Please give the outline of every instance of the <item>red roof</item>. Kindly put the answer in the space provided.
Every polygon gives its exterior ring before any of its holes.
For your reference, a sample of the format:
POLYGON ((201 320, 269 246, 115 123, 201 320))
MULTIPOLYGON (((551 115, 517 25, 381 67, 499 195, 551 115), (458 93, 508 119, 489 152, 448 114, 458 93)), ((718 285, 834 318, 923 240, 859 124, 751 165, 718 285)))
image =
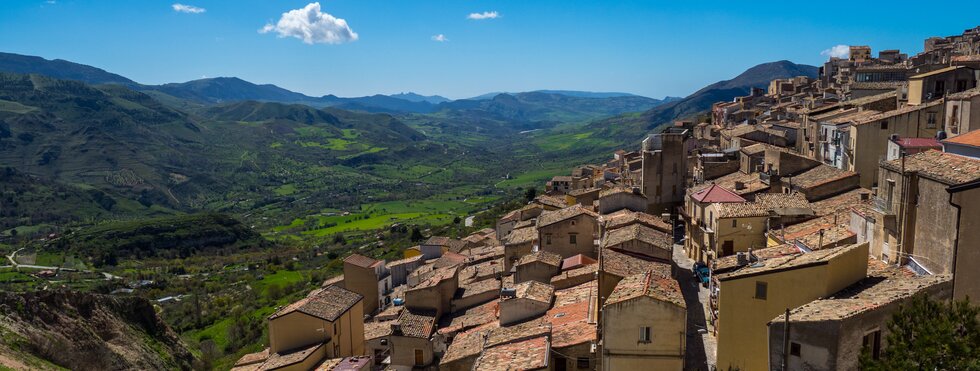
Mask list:
POLYGON ((722 203, 745 202, 747 201, 740 196, 716 184, 712 184, 711 186, 702 190, 695 192, 690 196, 696 200, 696 201, 706 203, 722 203))
POLYGON ((937 139, 931 138, 899 138, 896 143, 900 146, 904 148, 941 148, 941 145, 937 139))
POLYGON ((943 141, 947 143, 952 143, 980 147, 980 130, 974 130, 948 139, 943 141))
POLYGON ((594 264, 598 261, 582 254, 577 254, 579 255, 572 256, 563 260, 561 266, 561 270, 563 271, 580 267, 587 265, 594 264))

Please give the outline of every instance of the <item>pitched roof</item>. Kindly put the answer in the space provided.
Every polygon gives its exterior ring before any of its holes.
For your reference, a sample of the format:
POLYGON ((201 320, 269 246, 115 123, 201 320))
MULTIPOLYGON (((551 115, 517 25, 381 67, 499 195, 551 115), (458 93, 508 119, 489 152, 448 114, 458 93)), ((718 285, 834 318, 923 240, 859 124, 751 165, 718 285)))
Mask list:
POLYGON ((436 286, 442 282, 456 277, 460 268, 458 265, 444 268, 434 269, 429 277, 410 289, 409 291, 424 289, 436 286))
POLYGON ((614 195, 623 194, 630 196, 643 197, 638 191, 640 190, 622 186, 615 186, 610 188, 602 190, 599 196, 600 198, 604 198, 609 197, 614 195))
POLYGON ((600 248, 599 268, 601 271, 621 277, 625 277, 647 271, 665 269, 669 269, 669 265, 658 261, 644 259, 637 254, 630 254, 612 249, 600 248))
POLYGON ((735 271, 714 276, 720 281, 723 281, 761 274, 774 272, 817 265, 827 264, 830 260, 838 256, 861 246, 860 244, 854 244, 830 249, 815 251, 808 253, 789 255, 764 260, 735 271))
MULTIPOLYGON (((858 287, 846 289, 830 298, 819 299, 803 305, 792 310, 789 318, 794 322, 803 322, 833 320, 837 320, 851 317, 877 309, 889 304, 911 297, 928 288, 946 283, 952 280, 952 275, 926 275, 909 277, 896 277, 885 279, 877 277, 871 277, 856 284, 858 287)), ((778 320, 784 320, 781 315, 778 320)))
POLYGON ((532 242, 538 240, 538 233, 537 228, 533 227, 514 229, 509 235, 505 237, 504 241, 505 245, 519 244, 532 242))
POLYGON ((703 189, 692 193, 691 197, 697 201, 702 203, 733 202, 745 202, 746 200, 740 196, 716 184, 713 184, 703 189))
POLYGON ((616 229, 607 232, 603 238, 601 246, 606 248, 615 246, 626 242, 635 240, 667 250, 671 250, 673 244, 671 236, 663 232, 659 231, 641 224, 634 224, 629 226, 616 229))
POLYGON ((561 265, 561 270, 563 271, 571 269, 578 268, 583 266, 597 263, 597 260, 591 258, 582 254, 579 254, 563 259, 561 265))
POLYGON ((623 209, 613 213, 601 216, 603 222, 604 222, 606 230, 611 230, 633 224, 642 224, 664 232, 669 232, 673 229, 671 225, 665 222, 659 217, 641 212, 635 212, 627 209, 623 209))
POLYGON ((580 205, 575 205, 566 208, 548 212, 543 212, 537 219, 537 227, 540 228, 566 220, 583 215, 594 218, 599 217, 596 213, 584 208, 580 205))
POLYGON ((949 143, 965 145, 976 147, 980 147, 980 130, 976 130, 958 135, 950 138, 943 141, 943 143, 949 143))
POLYGON ((485 338, 493 327, 491 326, 479 326, 479 327, 462 332, 455 336, 440 361, 440 365, 444 367, 448 364, 455 361, 470 357, 478 356, 483 351, 484 347, 485 338))
MULTIPOLYGON (((525 299, 550 304, 552 300, 554 292, 554 288, 552 285, 546 284, 531 280, 520 283, 515 286, 515 290, 516 292, 514 298, 521 299, 525 299)), ((509 298, 503 298, 506 300, 509 298)))
POLYGON ((366 256, 354 253, 344 259, 344 262, 360 267, 365 268, 372 268, 378 264, 384 262, 366 256))
POLYGON ((606 301, 605 305, 615 304, 639 297, 649 297, 658 300, 674 304, 681 307, 687 308, 677 280, 672 277, 661 270, 662 271, 650 271, 626 277, 617 284, 606 301))
POLYGON ((307 297, 281 308, 268 318, 272 320, 294 312, 299 312, 332 322, 336 320, 362 299, 361 295, 336 286, 328 286, 313 290, 307 297))
MULTIPOLYGON (((941 152, 936 150, 929 150, 904 157, 904 168, 906 172, 917 171, 919 174, 950 185, 965 183, 980 179, 980 160, 954 154, 941 152)), ((881 166, 897 172, 901 172, 902 166, 902 158, 883 163, 881 166)))
MULTIPOLYGON (((782 256, 801 254, 802 250, 791 244, 783 244, 777 246, 751 250, 751 258, 745 265, 761 260, 769 259, 782 256)), ((738 255, 731 255, 713 259, 711 263, 711 268, 713 272, 720 274, 741 266, 738 259, 738 255)))
POLYGON ((558 267, 562 264, 562 256, 548 251, 539 250, 523 256, 519 259, 516 265, 518 266, 532 263, 533 262, 540 262, 551 266, 558 267))
POLYGON ((858 177, 857 173, 840 169, 826 164, 821 164, 795 176, 786 178, 783 183, 790 184, 801 189, 808 189, 850 177, 858 177))
POLYGON ((965 66, 952 66, 948 67, 942 68, 936 70, 916 75, 910 76, 909 79, 919 79, 944 73, 953 71, 961 68, 965 68, 965 66))
POLYGON ((314 354, 325 343, 319 343, 287 353, 271 353, 266 361, 262 364, 261 368, 267 370, 271 370, 296 364, 304 361, 314 354))
POLYGON ((944 103, 943 99, 929 102, 918 105, 910 105, 893 110, 878 113, 878 114, 865 117, 860 120, 856 120, 855 125, 858 126, 863 125, 880 120, 885 119, 920 110, 940 105, 944 103))
POLYGON ((433 332, 436 319, 434 315, 426 312, 413 312, 405 309, 397 321, 400 326, 402 336, 420 338, 429 338, 433 332))
POLYGON ((486 341, 486 347, 491 347, 520 341, 541 336, 545 336, 551 333, 552 327, 550 323, 541 319, 537 319, 508 326, 503 326, 491 329, 486 341))
POLYGON ((534 370, 547 368, 550 355, 550 345, 546 336, 542 336, 536 338, 489 348, 484 350, 473 366, 474 370, 534 370))
POLYGON ((544 206, 549 206, 557 208, 563 208, 568 206, 564 198, 554 196, 544 195, 539 195, 531 202, 537 203, 544 206))
POLYGON ((719 218, 734 218, 757 217, 769 216, 771 212, 780 215, 812 215, 813 211, 804 195, 794 192, 789 194, 779 193, 766 193, 757 195, 755 202, 737 203, 726 203, 718 205, 719 214, 719 218))
POLYGON ((596 341, 598 336, 594 305, 598 295, 598 286, 597 281, 593 280, 580 285, 556 291, 555 305, 545 314, 544 319, 552 324, 551 340, 553 348, 559 348, 590 343, 596 341))
POLYGON ((392 324, 398 324, 397 320, 388 320, 390 321, 372 322, 364 322, 364 336, 365 340, 368 340, 380 338, 387 336, 391 334, 391 329, 392 324))

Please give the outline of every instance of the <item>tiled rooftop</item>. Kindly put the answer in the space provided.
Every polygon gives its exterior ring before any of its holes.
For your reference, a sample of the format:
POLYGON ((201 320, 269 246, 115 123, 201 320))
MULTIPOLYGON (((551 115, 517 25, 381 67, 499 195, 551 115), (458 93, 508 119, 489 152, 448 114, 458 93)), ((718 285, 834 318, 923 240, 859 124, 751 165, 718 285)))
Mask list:
MULTIPOLYGON (((844 319, 879 308, 899 300, 908 298, 927 288, 948 282, 952 279, 951 275, 926 275, 912 277, 882 279, 878 277, 869 277, 855 285, 859 286, 843 291, 852 291, 842 295, 835 295, 831 298, 819 299, 794 309, 790 312, 790 319, 795 322, 806 322, 844 319)), ((780 316, 777 320, 784 320, 780 316)))
POLYGON ((515 286, 516 293, 514 298, 519 299, 525 299, 550 304, 552 300, 554 292, 554 287, 551 285, 538 282, 533 280, 531 281, 527 281, 520 283, 515 286))
POLYGON ((333 322, 362 299, 361 295, 336 286, 329 286, 313 290, 308 296, 293 303, 281 308, 268 318, 272 320, 294 312, 300 312, 329 321, 333 322))
MULTIPOLYGON (((921 175, 951 185, 961 184, 980 179, 980 160, 954 154, 941 152, 936 150, 929 150, 904 157, 904 167, 906 172, 916 171, 921 175)), ((897 159, 881 164, 886 168, 898 172, 902 170, 902 159, 897 159)))
POLYGON ((810 204, 802 194, 794 192, 789 194, 777 193, 769 193, 757 194, 755 202, 737 203, 718 204, 719 218, 731 218, 760 217, 767 216, 771 213, 778 215, 809 215, 813 213, 810 204))
POLYGON ((593 218, 597 218, 599 215, 577 204, 566 208, 553 211, 547 211, 542 213, 537 219, 537 227, 539 228, 573 218, 582 215, 593 218))
POLYGON ((870 195, 872 191, 862 188, 858 188, 829 198, 813 202, 810 204, 816 216, 820 216, 831 215, 848 209, 856 205, 863 203, 868 204, 869 200, 861 201, 862 194, 870 195))
POLYGON ((365 340, 369 340, 374 339, 385 337, 391 334, 391 328, 392 324, 398 323, 397 320, 389 320, 391 321, 373 322, 364 322, 364 336, 365 340))
POLYGON ((769 185, 763 182, 760 178, 759 173, 750 173, 748 174, 737 171, 712 180, 713 183, 741 196, 758 192, 769 188, 769 185), (742 183, 745 188, 739 189, 736 187, 737 183, 742 183))
POLYGON ((604 304, 609 305, 644 296, 671 303, 682 307, 686 307, 678 282, 674 278, 670 276, 669 271, 666 272, 662 271, 650 271, 626 277, 618 283, 604 304))
POLYGON ((614 247, 625 242, 632 241, 637 241, 662 248, 669 251, 672 249, 672 237, 665 233, 641 224, 634 224, 629 226, 616 229, 607 232, 602 241, 601 247, 614 247))
POLYGON ((980 147, 980 130, 975 130, 970 132, 964 133, 950 138, 943 141, 943 143, 951 143, 956 144, 967 145, 976 147, 980 147))
POLYGON ((486 343, 486 347, 492 347, 520 341, 541 336, 546 336, 550 334, 552 329, 551 323, 541 319, 537 319, 507 326, 502 326, 491 329, 486 343))
POLYGON ((662 219, 656 216, 641 212, 636 212, 625 209, 601 217, 607 230, 611 230, 633 224, 642 224, 661 231, 666 232, 672 231, 672 227, 662 219))
POLYGON ((405 264, 415 263, 423 258, 424 257, 420 255, 416 255, 416 256, 411 257, 393 261, 387 263, 387 267, 393 267, 405 264))
POLYGON ((856 126, 864 125, 872 122, 897 116, 908 113, 933 107, 944 104, 944 101, 940 99, 932 102, 924 103, 920 105, 910 105, 893 110, 879 113, 875 115, 869 116, 855 122, 856 126))
POLYGON ((598 270, 598 264, 589 264, 581 267, 563 271, 559 274, 551 278, 551 283, 554 285, 558 285, 559 282, 570 279, 577 278, 583 276, 593 276, 598 270))
POLYGON ((299 363, 305 360, 318 350, 318 349, 324 345, 323 343, 318 343, 305 348, 303 348, 283 354, 277 353, 271 353, 266 361, 262 364, 261 368, 265 370, 271 370, 299 363))
POLYGON ((764 260, 735 271, 714 276, 720 281, 740 278, 746 276, 788 269, 793 269, 812 265, 825 264, 833 258, 860 246, 856 244, 854 245, 844 246, 831 249, 817 251, 796 255, 788 255, 764 260))
POLYGON ((465 255, 450 251, 446 251, 435 261, 434 266, 435 269, 447 268, 461 265, 467 262, 469 258, 465 255))
POLYGON ((497 313, 499 302, 495 300, 463 311, 454 312, 451 317, 443 317, 442 327, 437 331, 440 333, 450 333, 469 329, 491 323, 497 323, 497 313))
POLYGON ((402 335, 406 337, 424 338, 428 339, 432 335, 436 319, 434 313, 418 312, 414 313, 408 310, 405 310, 397 321, 400 326, 402 335))
POLYGON ((459 285, 462 290, 461 298, 466 298, 475 295, 482 294, 493 291, 495 292, 500 290, 501 284, 500 280, 491 278, 481 280, 472 282, 470 282, 464 285, 459 285))
POLYGON ((538 232, 536 227, 530 226, 526 228, 515 229, 506 237, 504 242, 508 245, 515 244, 529 243, 538 240, 538 232))
POLYGON ((638 196, 643 197, 639 193, 639 191, 634 192, 633 188, 622 186, 615 186, 610 188, 602 190, 600 193, 600 198, 603 198, 618 194, 624 194, 638 196))
POLYGON ((800 243, 812 250, 820 250, 829 247, 837 246, 851 239, 855 234, 849 230, 849 215, 848 211, 841 211, 836 214, 832 214, 782 228, 771 233, 786 243, 800 243))
POLYGON ((850 177, 858 177, 857 173, 840 169, 835 167, 824 164, 821 164, 813 168, 795 176, 787 178, 783 180, 784 184, 790 184, 801 189, 809 189, 850 177))
POLYGON ((544 195, 540 195, 535 198, 533 202, 540 204, 544 206, 548 206, 560 209, 568 206, 565 199, 563 197, 544 195))
POLYGON ((604 248, 600 250, 599 269, 607 273, 621 277, 625 277, 651 270, 655 270, 666 264, 650 260, 646 260, 634 254, 629 254, 612 249, 604 248))
MULTIPOLYGON (((789 255, 793 255, 802 253, 802 251, 791 244, 784 244, 779 246, 769 247, 751 251, 753 256, 752 262, 774 258, 789 255)), ((712 272, 722 273, 733 269, 739 267, 738 259, 738 255, 729 255, 712 260, 712 272)))
POLYGON ((515 343, 507 344, 486 349, 480 356, 475 363, 473 369, 478 370, 500 371, 531 370, 543 369, 547 367, 550 356, 550 345, 546 336, 536 338, 515 343))
POLYGON ((517 263, 517 266, 538 262, 556 267, 560 267, 562 260, 561 255, 546 251, 540 250, 525 255, 520 258, 517 263))
POLYGON ((446 280, 452 279, 456 276, 459 266, 453 266, 455 267, 450 267, 439 269, 434 270, 431 276, 414 287, 409 290, 415 290, 428 288, 433 287, 446 280))
POLYGON ((870 118, 880 114, 881 112, 873 110, 858 110, 820 122, 823 124, 830 124, 834 125, 845 124, 855 124, 864 122, 870 118))
POLYGON ((444 367, 448 364, 468 357, 478 356, 484 349, 483 345, 485 341, 485 337, 489 334, 490 330, 497 325, 485 325, 462 332, 456 335, 440 361, 440 365, 444 367))
POLYGON ((737 194, 717 184, 713 184, 691 194, 691 197, 698 202, 707 203, 740 202, 745 202, 746 200, 737 194))
POLYGON ((259 352, 247 354, 241 357, 234 365, 236 367, 260 363, 265 361, 269 358, 270 352, 270 348, 266 348, 259 352))
POLYGON ((578 268, 583 266, 597 263, 597 260, 591 258, 582 254, 579 254, 563 259, 561 265, 561 270, 563 271, 571 269, 578 268))
POLYGON ((350 264, 360 267, 365 268, 371 268, 375 266, 380 263, 384 263, 382 261, 365 256, 358 254, 353 254, 344 259, 344 262, 350 264))

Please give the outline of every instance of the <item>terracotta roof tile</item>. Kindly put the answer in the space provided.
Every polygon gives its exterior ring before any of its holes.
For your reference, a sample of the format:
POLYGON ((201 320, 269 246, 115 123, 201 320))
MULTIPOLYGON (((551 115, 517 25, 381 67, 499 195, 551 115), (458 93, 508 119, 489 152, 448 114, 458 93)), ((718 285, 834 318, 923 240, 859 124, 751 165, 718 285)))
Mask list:
POLYGON ((547 322, 542 319, 538 319, 507 326, 502 326, 491 329, 486 342, 486 347, 492 347, 521 341, 542 336, 546 336, 550 334, 552 329, 551 323, 547 322))
POLYGON ((601 218, 604 224, 606 230, 611 230, 633 224, 641 224, 665 232, 669 232, 673 229, 670 224, 666 223, 659 217, 641 212, 636 212, 625 209, 610 214, 602 215, 601 218))
POLYGON ((737 194, 716 184, 712 184, 704 189, 692 193, 691 197, 698 202, 706 203, 729 202, 745 202, 746 200, 737 194))
POLYGON ((484 348, 485 339, 491 329, 496 325, 488 326, 485 325, 457 334, 447 349, 440 362, 441 366, 446 367, 450 363, 470 357, 474 357, 480 355, 484 348))
MULTIPOLYGON (((513 299, 525 299, 545 303, 550 305, 555 291, 553 285, 538 282, 533 280, 523 282, 516 285, 515 288, 516 293, 513 299)), ((503 298, 503 300, 511 300, 511 298, 503 298)))
POLYGON ((532 370, 543 369, 547 367, 550 356, 550 345, 547 336, 542 336, 537 338, 490 348, 484 350, 473 366, 475 370, 488 370, 492 371, 503 370, 511 371, 516 370, 532 370))
POLYGON ((852 250, 860 246, 858 243, 854 245, 844 246, 835 248, 794 255, 789 255, 763 260, 759 262, 734 271, 714 276, 720 281, 740 278, 745 276, 785 269, 789 269, 806 266, 813 264, 825 264, 835 257, 852 250))
POLYGON ((436 319, 434 315, 424 312, 418 312, 414 313, 408 310, 405 310, 397 321, 400 326, 401 336, 420 338, 429 338, 432 334, 435 327, 435 323, 436 319))
POLYGON ((582 254, 578 254, 568 258, 563 259, 561 265, 561 270, 564 271, 581 267, 587 265, 594 264, 598 261, 582 254))
POLYGON ((950 138, 943 141, 943 143, 950 143, 966 145, 977 147, 980 147, 980 130, 976 130, 958 135, 950 138))
POLYGON ((659 262, 642 258, 638 255, 628 254, 612 249, 600 248, 599 268, 601 271, 621 277, 624 277, 652 270, 659 269, 666 264, 659 262))
POLYGON ((578 204, 559 210, 543 212, 537 219, 537 227, 539 228, 566 220, 583 215, 594 219, 598 217, 596 213, 584 208, 580 205, 578 204))
POLYGON ((343 262, 347 263, 364 268, 372 268, 378 264, 384 262, 363 255, 357 254, 352 254, 345 258, 343 262))
MULTIPOLYGON (((917 171, 920 175, 925 176, 950 185, 965 183, 980 179, 980 159, 976 159, 935 150, 929 150, 904 157, 904 167, 906 172, 917 171)), ((895 171, 900 172, 902 168, 902 158, 882 163, 882 167, 895 171)))
POLYGON ((505 239, 505 245, 511 245, 516 244, 529 243, 537 240, 539 235, 537 229, 538 228, 532 227, 517 229, 513 230, 505 239))
POLYGON ((670 276, 670 271, 659 270, 661 271, 650 271, 626 277, 618 283, 606 301, 604 305, 610 305, 645 296, 677 305, 681 307, 686 307, 686 305, 677 280, 670 276))
MULTIPOLYGON (((798 322, 837 320, 847 318, 876 309, 897 301, 906 299, 930 287, 946 283, 952 279, 951 275, 926 275, 913 277, 884 279, 877 277, 869 277, 850 288, 844 290, 844 294, 839 293, 829 298, 816 300, 792 310, 790 314, 791 321, 798 322)), ((782 316, 776 319, 783 321, 782 316)))
POLYGON ((519 266, 532 263, 533 262, 538 262, 557 267, 561 266, 562 260, 561 255, 546 251, 540 250, 523 256, 519 259, 516 265, 519 266))
POLYGON ((858 174, 852 171, 848 171, 824 164, 821 164, 795 176, 784 179, 784 184, 790 184, 801 189, 808 189, 812 188, 850 177, 858 177, 858 174))
POLYGON ((266 361, 262 364, 261 368, 265 370, 269 370, 281 368, 299 363, 307 359, 315 353, 318 349, 324 345, 323 343, 318 343, 305 348, 303 348, 283 354, 279 353, 271 353, 266 361))
POLYGON ((608 231, 603 238, 601 246, 605 248, 614 247, 625 242, 636 240, 651 245, 670 251, 673 244, 671 236, 658 230, 639 224, 634 224, 629 226, 608 231))
POLYGON ((336 286, 329 286, 313 290, 308 296, 282 308, 269 317, 270 320, 295 312, 300 312, 329 321, 333 322, 357 303, 362 300, 362 296, 358 294, 336 286))
POLYGON ((364 336, 365 340, 369 340, 374 339, 385 337, 391 334, 391 328, 392 324, 396 324, 399 322, 396 320, 389 320, 391 321, 373 322, 366 322, 364 325, 364 336))

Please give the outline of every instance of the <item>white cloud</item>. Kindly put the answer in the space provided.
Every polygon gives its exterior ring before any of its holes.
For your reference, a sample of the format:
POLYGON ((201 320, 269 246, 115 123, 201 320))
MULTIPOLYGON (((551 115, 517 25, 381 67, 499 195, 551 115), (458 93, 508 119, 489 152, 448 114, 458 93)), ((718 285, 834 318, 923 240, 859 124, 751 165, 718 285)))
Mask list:
POLYGON ((496 19, 501 15, 496 11, 487 11, 480 13, 472 13, 467 16, 467 19, 475 20, 496 19))
POLYGON ((280 38, 293 37, 300 39, 307 44, 321 43, 336 44, 358 40, 358 34, 352 30, 344 19, 337 18, 327 13, 321 12, 321 5, 317 2, 313 2, 300 9, 296 9, 283 13, 278 22, 274 25, 270 23, 258 31, 263 34, 275 31, 280 38))
POLYGON ((441 42, 445 42, 450 40, 443 34, 438 34, 433 36, 430 38, 434 41, 441 42))
POLYGON ((823 50, 820 54, 825 56, 839 58, 849 58, 849 46, 841 44, 842 45, 837 45, 832 47, 828 49, 823 50))
POLYGON ((188 5, 178 3, 174 3, 172 6, 173 10, 178 12, 185 13, 197 14, 206 12, 206 9, 204 8, 188 5))

